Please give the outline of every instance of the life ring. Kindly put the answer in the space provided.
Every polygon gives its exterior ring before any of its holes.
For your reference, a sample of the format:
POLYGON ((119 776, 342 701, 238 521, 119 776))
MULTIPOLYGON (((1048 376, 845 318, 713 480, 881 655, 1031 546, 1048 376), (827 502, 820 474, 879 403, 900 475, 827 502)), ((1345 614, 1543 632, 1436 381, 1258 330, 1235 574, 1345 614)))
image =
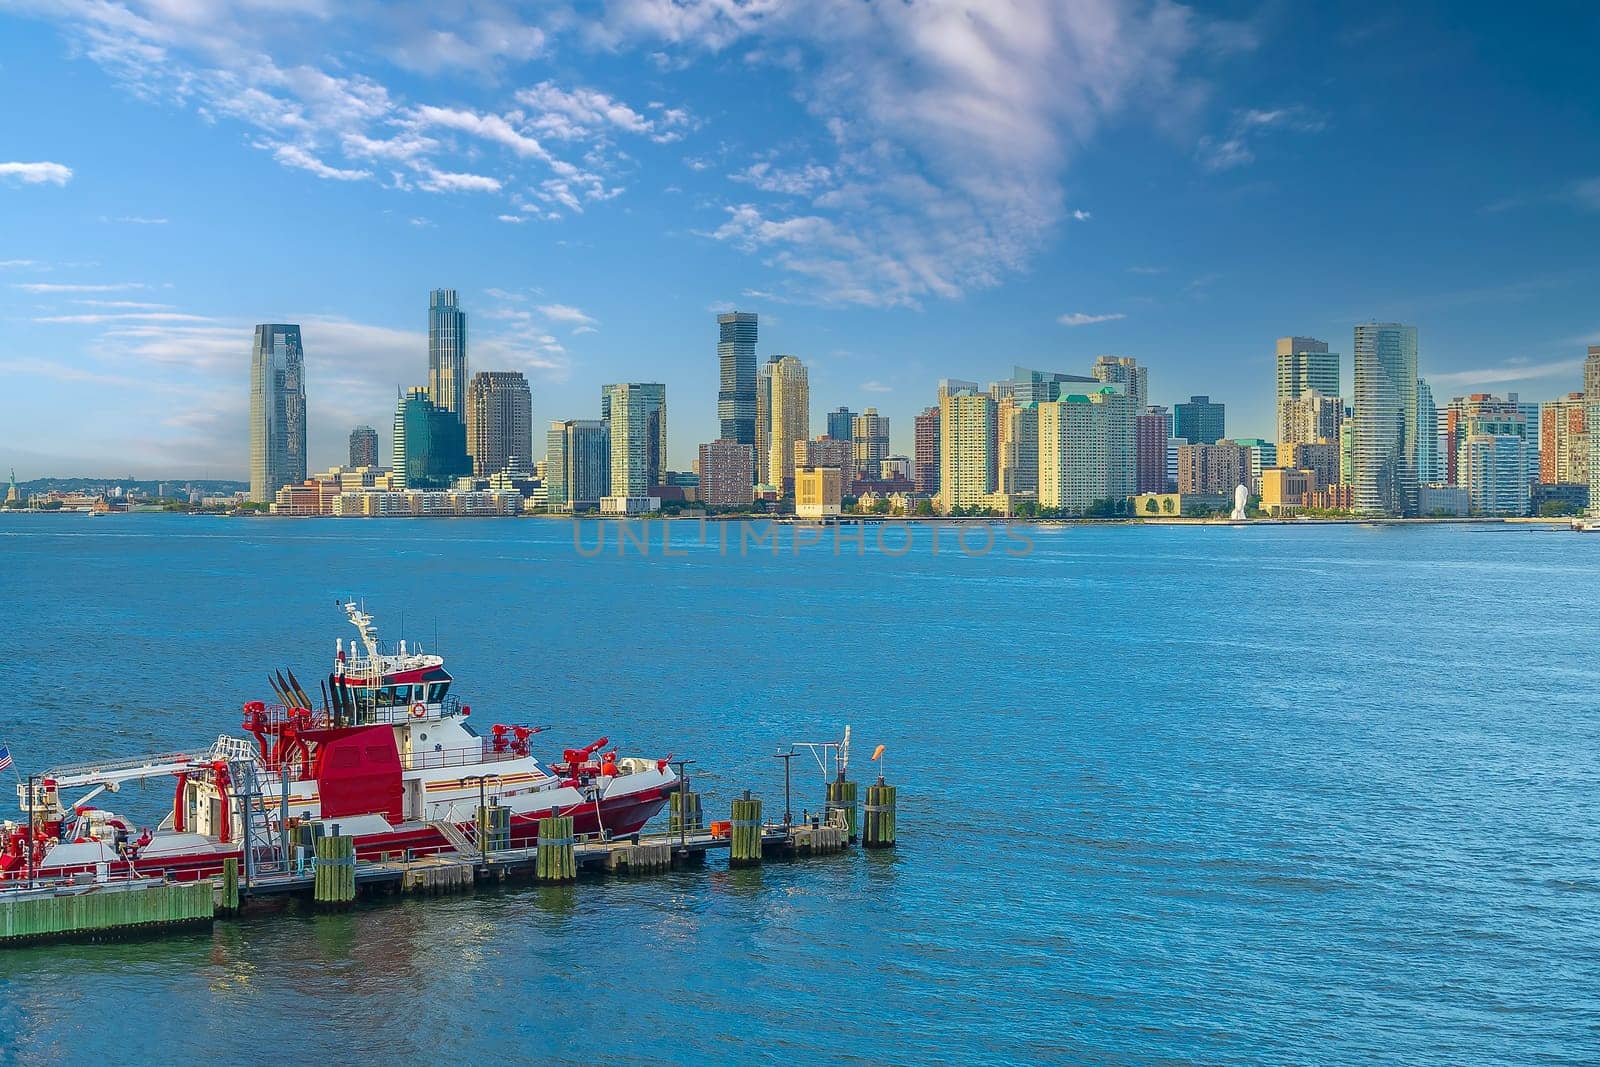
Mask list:
POLYGON ((427 709, 424 703, 419 702, 412 705, 410 709, 410 713, 413 718, 420 719, 425 717, 427 709))

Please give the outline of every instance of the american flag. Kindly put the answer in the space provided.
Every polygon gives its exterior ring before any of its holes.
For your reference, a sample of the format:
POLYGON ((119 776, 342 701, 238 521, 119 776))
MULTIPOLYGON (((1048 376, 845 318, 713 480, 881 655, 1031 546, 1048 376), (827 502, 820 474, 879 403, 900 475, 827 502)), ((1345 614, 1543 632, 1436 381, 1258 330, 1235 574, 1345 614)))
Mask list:
POLYGON ((11 756, 7 747, 0 744, 0 771, 12 768, 13 764, 11 756))

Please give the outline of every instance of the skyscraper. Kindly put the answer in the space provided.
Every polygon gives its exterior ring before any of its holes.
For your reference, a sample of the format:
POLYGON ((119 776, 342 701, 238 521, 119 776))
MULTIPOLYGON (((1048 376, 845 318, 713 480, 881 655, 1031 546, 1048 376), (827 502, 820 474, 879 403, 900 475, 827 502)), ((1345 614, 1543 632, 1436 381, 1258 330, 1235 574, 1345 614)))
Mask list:
POLYGON ((1034 494, 1038 493, 1039 453, 1038 409, 1037 403, 1018 404, 1013 395, 1008 395, 998 403, 996 417, 997 445, 997 490, 1009 494, 1034 494))
POLYGON ((1168 443, 1170 439, 1171 418, 1167 408, 1159 406, 1148 406, 1135 417, 1135 488, 1138 493, 1165 493, 1167 488, 1167 469, 1168 443))
POLYGON ((475 476, 484 477, 506 470, 515 459, 525 465, 532 462, 532 406, 531 391, 523 373, 483 371, 474 375, 469 384, 466 411, 466 438, 475 476))
POLYGON ((1584 372, 1588 460, 1589 498, 1589 513, 1600 518, 1600 345, 1588 346, 1584 372))
MULTIPOLYGON (((630 511, 643 510, 650 488, 662 484, 663 462, 666 455, 666 434, 665 385, 660 383, 623 383, 603 386, 602 392, 602 420, 608 429, 610 448, 610 488, 608 497, 623 502, 616 507, 630 511)), ((602 510, 608 510, 603 499, 602 510)))
POLYGON ((926 409, 914 418, 915 431, 914 481, 917 493, 933 495, 939 491, 940 465, 939 436, 939 408, 935 406, 926 409))
POLYGON ((1070 514, 1086 514, 1097 502, 1123 500, 1135 491, 1134 420, 1134 397, 1109 384, 1089 394, 1070 394, 1038 404, 1038 490, 1040 507, 1070 514))
POLYGON ((259 324, 255 329, 251 368, 250 500, 261 503, 272 503, 279 487, 302 484, 306 477, 306 405, 301 327, 291 324, 259 324))
POLYGON ((1123 393, 1133 398, 1136 411, 1142 411, 1148 404, 1148 368, 1140 367, 1135 358, 1104 355, 1100 355, 1090 370, 1094 380, 1104 383, 1121 385, 1123 393))
POLYGON ((471 459, 467 452, 465 427, 455 414, 434 404, 425 388, 413 387, 401 396, 397 404, 393 427, 393 473, 396 486, 403 489, 449 489, 457 479, 472 474, 471 459))
POLYGON ((352 430, 349 439, 349 467, 378 467, 378 435, 371 426, 359 425, 352 430))
POLYGON ((567 420, 551 422, 547 435, 546 483, 548 488, 548 507, 553 511, 570 510, 577 511, 594 509, 609 492, 609 445, 605 423, 599 420, 567 420))
POLYGON ((757 373, 755 430, 756 478, 758 484, 771 484, 772 480, 770 472, 771 463, 772 375, 780 357, 772 355, 766 363, 761 365, 757 373))
POLYGON ((711 507, 749 506, 753 501, 753 488, 755 479, 753 446, 732 441, 719 440, 699 445, 699 491, 701 500, 711 507))
POLYGON ((1441 479, 1437 436, 1435 429, 1437 422, 1437 410, 1431 389, 1425 379, 1419 377, 1417 383, 1418 434, 1417 441, 1417 465, 1419 486, 1437 483, 1441 479))
POLYGON ((940 422, 940 505, 945 514, 985 506, 985 497, 995 490, 997 474, 997 404, 991 395, 979 392, 969 383, 949 382, 941 385, 940 422))
POLYGON ((1419 506, 1417 460, 1419 426, 1417 404, 1417 328, 1395 323, 1368 323, 1355 326, 1355 400, 1353 457, 1354 467, 1354 511, 1393 516, 1414 516, 1419 506))
POLYGON ((850 438, 853 444, 857 469, 869 477, 876 477, 881 461, 889 456, 890 423, 888 417, 879 414, 875 407, 868 407, 853 420, 850 438))
MULTIPOLYGON (((1040 371, 1014 365, 1011 394, 1018 403, 1041 402, 1058 399, 1074 385, 1091 385, 1097 382, 1097 378, 1054 372, 1040 371)), ((952 383, 963 386, 969 383, 952 383)))
POLYGON ((1193 444, 1213 444, 1226 436, 1225 404, 1211 402, 1208 395, 1190 396, 1189 402, 1174 404, 1174 437, 1183 439, 1193 444))
POLYGON ((837 409, 827 413, 827 436, 839 440, 852 440, 854 423, 857 413, 842 405, 837 409))
POLYGON ((1312 390, 1328 398, 1340 398, 1340 355, 1329 351, 1328 343, 1313 338, 1296 336, 1277 339, 1276 368, 1278 426, 1277 437, 1278 441, 1307 441, 1315 438, 1289 436, 1286 425, 1288 417, 1286 406, 1312 390))
POLYGON ((436 289, 430 293, 428 326, 429 362, 428 394, 436 407, 450 412, 464 423, 466 415, 466 389, 468 380, 466 315, 458 307, 456 289, 436 289))
POLYGON ((1545 404, 1542 410, 1540 440, 1541 483, 1549 484, 1588 484, 1588 441, 1584 392, 1574 392, 1545 404))
POLYGON ((794 446, 797 441, 803 441, 810 437, 808 371, 804 364, 795 356, 783 355, 770 365, 770 414, 767 471, 768 482, 785 494, 791 491, 794 474, 794 446))
POLYGON ((756 361, 755 350, 758 332, 758 317, 755 313, 734 312, 717 315, 720 334, 718 348, 721 373, 721 382, 718 398, 718 415, 721 427, 720 438, 752 445, 756 445, 756 361))

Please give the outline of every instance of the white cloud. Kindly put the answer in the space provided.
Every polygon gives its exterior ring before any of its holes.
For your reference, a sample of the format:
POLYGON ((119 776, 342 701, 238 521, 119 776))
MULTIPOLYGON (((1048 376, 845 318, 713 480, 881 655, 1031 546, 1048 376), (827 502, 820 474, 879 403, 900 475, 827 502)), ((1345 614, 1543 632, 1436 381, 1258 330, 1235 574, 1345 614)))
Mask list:
POLYGON ((893 391, 892 387, 875 380, 871 380, 864 383, 859 387, 862 391, 874 393, 888 393, 893 391))
POLYGON ((14 162, 0 162, 0 178, 11 178, 26 184, 47 184, 64 185, 74 176, 71 167, 55 162, 14 162))
POLYGON ((1600 178, 1590 178, 1574 182, 1571 188, 1571 194, 1578 205, 1592 211, 1600 211, 1600 178))
POLYGON ((1091 314, 1078 312, 1060 315, 1057 320, 1060 324, 1070 327, 1078 327, 1126 319, 1125 313, 1091 314))
POLYGON ((114 218, 104 218, 103 221, 129 225, 167 225, 169 221, 166 217, 122 216, 114 218))
POLYGON ((274 147, 273 152, 275 158, 285 165, 307 171, 320 178, 344 181, 356 181, 372 177, 372 172, 365 169, 349 169, 334 167, 317 158, 300 146, 291 144, 281 144, 274 147))
POLYGON ((1198 158, 1204 168, 1211 171, 1221 171, 1245 165, 1255 160, 1254 142, 1266 131, 1276 130, 1304 133, 1319 132, 1327 127, 1325 121, 1305 108, 1296 106, 1273 109, 1248 109, 1235 111, 1226 134, 1219 137, 1201 137, 1197 151, 1198 158))
POLYGON ((126 322, 209 322, 216 321, 208 317, 169 311, 133 311, 35 317, 33 321, 44 324, 100 324, 126 322))
POLYGON ((39 294, 60 293, 112 292, 126 290, 148 288, 144 283, 120 283, 81 284, 75 283, 18 283, 13 286, 27 292, 39 294))
POLYGON ((1078 209, 1072 212, 1072 218, 1076 221, 1089 221, 1092 217, 1092 213, 1086 210, 1078 209))
POLYGON ((776 168, 769 162, 763 161, 751 165, 743 171, 729 175, 730 180, 749 184, 762 191, 793 196, 808 196, 831 183, 834 174, 828 167, 813 163, 807 163, 791 169, 776 168))
POLYGON ((537 306, 537 311, 550 321, 558 323, 583 327, 592 327, 598 321, 575 306, 561 304, 546 304, 537 306))
POLYGON ((1585 362, 1582 358, 1557 360, 1536 364, 1524 361, 1510 361, 1499 366, 1427 375, 1429 383, 1437 389, 1453 389, 1480 386, 1485 387, 1560 377, 1578 378, 1582 373, 1585 362))

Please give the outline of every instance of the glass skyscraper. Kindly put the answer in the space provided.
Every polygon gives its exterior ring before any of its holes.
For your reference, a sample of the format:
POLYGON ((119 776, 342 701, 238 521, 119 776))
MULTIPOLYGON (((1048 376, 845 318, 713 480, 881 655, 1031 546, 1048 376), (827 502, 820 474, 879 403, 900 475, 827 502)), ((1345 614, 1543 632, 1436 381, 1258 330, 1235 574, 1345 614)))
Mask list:
POLYGON ((458 307, 456 289, 437 289, 430 293, 428 326, 429 362, 428 395, 437 408, 453 413, 458 421, 465 422, 466 414, 467 364, 467 336, 466 315, 458 307))
POLYGON ((307 471, 306 446, 306 399, 304 385, 303 351, 300 326, 291 324, 257 324, 252 352, 251 375, 250 500, 262 503, 272 503, 280 487, 304 483, 307 471))
POLYGON ((1418 460, 1419 419, 1418 415, 1417 328, 1395 323, 1368 323, 1355 326, 1354 374, 1355 386, 1353 461, 1355 511, 1392 516, 1416 516, 1419 505, 1418 460))
POLYGON ((393 430, 393 472, 398 487, 405 489, 449 489, 458 478, 472 475, 472 462, 467 452, 465 426, 455 415, 435 405, 424 388, 414 387, 402 396, 397 405, 393 430))
POLYGON ((756 442, 756 381, 757 373, 755 349, 758 331, 758 317, 755 313, 734 312, 717 315, 720 333, 718 348, 721 376, 718 397, 718 416, 720 423, 720 438, 754 446, 756 442))
POLYGON ((827 413, 827 436, 836 440, 852 440, 854 421, 857 414, 845 406, 841 406, 837 409, 827 413))
POLYGON ((1173 406, 1174 418, 1173 436, 1193 444, 1214 444, 1226 436, 1225 404, 1218 402, 1212 402, 1208 395, 1197 395, 1173 406))
POLYGON ((608 431, 610 446, 610 496, 644 498, 651 487, 662 485, 667 447, 667 420, 665 406, 665 385, 660 383, 624 383, 602 386, 602 421, 608 431))

